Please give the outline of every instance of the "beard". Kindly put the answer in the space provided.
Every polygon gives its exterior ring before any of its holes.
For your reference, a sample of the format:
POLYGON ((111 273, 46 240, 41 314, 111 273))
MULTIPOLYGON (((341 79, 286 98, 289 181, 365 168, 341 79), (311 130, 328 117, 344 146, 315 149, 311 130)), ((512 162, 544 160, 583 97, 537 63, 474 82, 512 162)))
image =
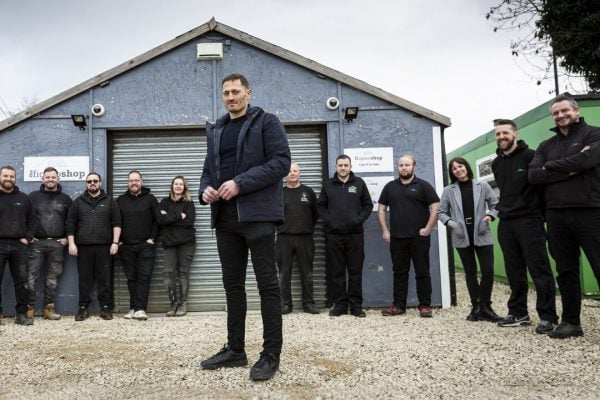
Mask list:
POLYGON ((98 187, 99 188, 92 189, 88 189, 88 192, 92 195, 96 195, 100 192, 100 188, 98 187))
POLYGON ((16 185, 10 181, 3 181, 1 182, 0 183, 0 188, 1 186, 3 190, 9 192, 7 191, 11 191, 14 187, 16 185))
POLYGON ((400 172, 399 175, 402 179, 407 180, 411 179, 414 175, 414 172, 412 171, 408 172, 406 171, 402 171, 404 172, 400 172))

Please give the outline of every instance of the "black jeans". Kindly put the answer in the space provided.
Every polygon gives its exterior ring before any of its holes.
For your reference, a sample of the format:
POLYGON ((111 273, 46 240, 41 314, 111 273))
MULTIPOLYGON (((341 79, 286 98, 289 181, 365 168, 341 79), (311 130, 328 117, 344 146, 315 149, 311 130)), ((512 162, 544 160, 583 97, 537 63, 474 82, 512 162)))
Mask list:
POLYGON ((171 300, 175 299, 180 304, 186 303, 189 291, 191 265, 195 254, 196 246, 196 242, 192 242, 177 246, 164 248, 163 261, 163 273, 165 284, 171 300), (179 287, 179 294, 175 297, 176 279, 179 287))
POLYGON ((58 279, 62 272, 64 267, 64 255, 65 247, 55 239, 40 239, 29 244, 28 281, 28 286, 30 293, 29 304, 35 305, 36 299, 36 282, 41 272, 42 266, 47 265, 44 289, 44 305, 56 302, 56 291, 58 279))
POLYGON ((129 308, 136 311, 143 310, 146 312, 152 274, 154 268, 155 252, 155 245, 144 242, 139 244, 122 244, 118 252, 126 279, 130 298, 129 308))
POLYGON ((336 306, 345 307, 349 305, 351 309, 361 308, 363 299, 362 294, 362 273, 364 258, 364 238, 363 233, 349 234, 339 234, 327 233, 328 270, 330 268, 332 296, 331 298, 336 306))
POLYGON ((487 304, 491 304, 491 295, 493 287, 494 263, 493 245, 479 246, 470 245, 469 247, 463 248, 457 248, 460 257, 464 268, 467 287, 469 294, 471 303, 474 307, 480 302, 487 304), (475 259, 475 255, 477 255, 481 272, 481 281, 478 283, 477 272, 477 265, 475 259))
POLYGON ((548 229, 550 253, 556 262, 557 275, 557 281, 561 296, 563 308, 562 320, 575 325, 580 325, 581 297, 580 266, 580 248, 582 248, 590 264, 598 282, 600 282, 600 208, 566 208, 564 209, 547 209, 546 216, 548 229))
MULTIPOLYGON (((15 309, 16 313, 21 314, 26 313, 27 309, 27 305, 30 297, 28 286, 28 278, 27 274, 28 266, 28 245, 22 243, 17 239, 0 239, 0 289, 6 263, 8 262, 14 285, 16 305, 15 309)), ((0 311, 1 309, 1 295, 0 297, 0 311)))
POLYGON ((412 260, 414 266, 417 295, 420 305, 430 306, 431 302, 431 294, 432 290, 430 274, 429 252, 430 246, 430 236, 419 236, 409 238, 392 238, 390 244, 390 250, 393 267, 394 304, 401 308, 406 308, 410 265, 412 260))
POLYGON ((556 323, 558 319, 556 312, 555 299, 556 287, 549 261, 546 246, 546 235, 543 219, 539 217, 523 217, 509 220, 501 219, 498 226, 498 240, 503 252, 506 274, 511 290, 511 294, 508 300, 508 314, 518 317, 528 315, 527 299, 528 289, 527 272, 528 270, 536 287, 536 309, 540 319, 556 323))
POLYGON ((282 346, 282 328, 281 299, 275 259, 275 224, 271 222, 238 222, 237 211, 235 205, 222 205, 216 223, 216 233, 218 250, 222 268, 224 289, 226 293, 228 311, 227 316, 228 344, 235 351, 242 351, 245 346, 245 320, 247 308, 245 284, 249 250, 261 300, 261 313, 263 325, 263 351, 267 353, 280 354, 282 346))
POLYGON ((292 307, 291 282, 293 260, 295 255, 298 268, 300 272, 302 287, 302 301, 304 308, 308 305, 314 304, 313 293, 313 264, 315 248, 312 234, 291 235, 285 234, 280 234, 277 238, 277 264, 279 271, 279 279, 281 291, 282 304, 286 306, 292 307))
POLYGON ((111 308, 113 304, 111 282, 112 257, 110 254, 110 244, 103 244, 99 245, 78 245, 78 256, 77 261, 78 265, 79 285, 79 306, 88 307, 91 302, 91 293, 93 289, 94 280, 96 282, 98 302, 101 308, 105 306, 111 308))

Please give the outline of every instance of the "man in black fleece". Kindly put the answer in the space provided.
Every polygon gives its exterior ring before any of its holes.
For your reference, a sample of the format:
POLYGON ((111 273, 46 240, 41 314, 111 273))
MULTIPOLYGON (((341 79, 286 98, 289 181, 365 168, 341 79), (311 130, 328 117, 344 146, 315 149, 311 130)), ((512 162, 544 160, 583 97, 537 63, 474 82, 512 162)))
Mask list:
MULTIPOLYGON (((16 308, 15 323, 21 325, 33 325, 33 319, 27 316, 27 306, 29 299, 29 292, 27 282, 28 258, 27 247, 33 236, 32 229, 35 223, 34 214, 28 196, 20 191, 16 184, 16 172, 13 167, 8 165, 0 168, 0 287, 1 285, 5 266, 8 262, 14 285, 16 301, 16 308)), ((0 317, 3 311, 0 307, 0 317)))
POLYGON ((540 144, 530 165, 529 172, 529 181, 533 184, 545 184, 544 190, 550 252, 556 262, 557 278, 563 307, 562 320, 555 330, 547 335, 552 338, 565 338, 584 335, 580 323, 581 298, 580 267, 580 247, 585 252, 597 280, 600 281, 600 251, 598 229, 600 225, 600 128, 587 125, 580 115, 580 110, 575 100, 570 95, 559 95, 551 102, 550 113, 557 127, 550 129, 556 134, 540 144))
POLYGON ((69 255, 77 256, 79 281, 79 308, 75 321, 83 321, 89 317, 88 307, 91 301, 91 293, 95 278, 97 287, 98 299, 100 307, 100 317, 105 320, 112 320, 112 293, 110 280, 112 265, 112 256, 118 253, 118 246, 121 230, 121 217, 117 203, 101 189, 101 178, 98 173, 92 172, 86 176, 87 190, 74 201, 69 211, 67 219, 67 236, 69 244, 69 255))
POLYGON ((58 172, 54 167, 48 167, 43 171, 40 189, 29 194, 29 198, 37 219, 37 226, 33 233, 34 237, 29 249, 29 261, 28 282, 30 293, 30 317, 33 318, 33 309, 36 299, 36 281, 45 262, 47 266, 44 289, 44 308, 43 315, 45 319, 54 320, 60 319, 62 315, 55 313, 56 287, 64 266, 64 249, 68 242, 66 236, 66 220, 72 201, 70 197, 62 192, 58 172))
POLYGON ((119 255, 124 272, 127 279, 128 290, 130 295, 130 311, 125 315, 125 319, 147 320, 146 310, 155 258, 155 243, 158 233, 157 215, 158 209, 158 201, 144 185, 141 173, 137 169, 128 173, 128 190, 116 199, 121 215, 121 244, 119 250, 119 255))
POLYGON ((318 211, 325 225, 326 232, 328 269, 330 276, 331 299, 335 305, 329 312, 329 316, 338 316, 346 314, 349 306, 352 315, 361 318, 367 317, 362 308, 362 274, 364 258, 364 236, 363 225, 372 212, 373 204, 365 182, 351 172, 351 160, 349 156, 342 154, 336 158, 336 172, 333 177, 325 182, 317 202, 318 211), (346 286, 346 274, 348 275, 346 286))
POLYGON ((511 293, 508 303, 508 315, 497 323, 501 327, 526 326, 532 324, 527 309, 527 295, 528 291, 527 272, 528 270, 535 285, 537 298, 536 307, 540 321, 535 331, 540 334, 550 333, 555 327, 558 321, 555 304, 555 284, 546 249, 546 234, 544 226, 540 188, 530 184, 527 175, 528 167, 534 156, 535 151, 531 150, 525 142, 517 139, 518 135, 516 124, 511 120, 502 119, 494 121, 497 146, 497 158, 491 163, 495 180, 500 190, 500 199, 496 208, 499 212, 498 239, 503 252, 505 267, 511 293))

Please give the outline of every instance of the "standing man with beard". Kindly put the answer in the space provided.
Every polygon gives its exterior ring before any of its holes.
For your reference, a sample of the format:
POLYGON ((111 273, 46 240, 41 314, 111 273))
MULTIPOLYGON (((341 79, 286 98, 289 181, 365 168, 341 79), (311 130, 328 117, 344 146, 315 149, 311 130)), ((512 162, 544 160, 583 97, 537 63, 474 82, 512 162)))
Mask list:
POLYGON ((570 95, 559 95, 552 102, 550 109, 551 115, 556 125, 552 130, 556 134, 539 145, 529 169, 529 183, 545 185, 546 218, 548 229, 550 253, 556 262, 557 280, 563 305, 562 322, 547 336, 561 339, 570 337, 583 336, 580 320, 581 302, 580 259, 580 247, 585 252, 596 278, 600 283, 600 247, 598 243, 598 230, 600 226, 600 128, 587 125, 580 115, 579 106, 570 95))
POLYGON ((399 158, 397 166, 399 174, 399 178, 386 184, 379 198, 378 217, 383 234, 383 240, 390 244, 390 250, 393 266, 393 277, 394 299, 393 304, 382 311, 383 316, 393 316, 405 314, 408 288, 408 282, 411 260, 414 266, 415 273, 419 315, 426 318, 432 316, 431 303, 431 296, 432 290, 429 259, 430 235, 437 222, 437 212, 440 200, 432 186, 427 182, 415 176, 416 159, 411 155, 405 154, 399 158), (387 215, 388 206, 390 211, 390 228, 388 230, 387 215))
POLYGON ((128 190, 116 199, 121 215, 121 244, 119 248, 119 255, 124 272, 127 279, 127 284, 130 297, 130 311, 123 317, 126 319, 147 320, 146 312, 155 257, 155 242, 159 231, 157 222, 158 204, 157 200, 144 185, 141 173, 135 169, 128 173, 128 190))
MULTIPOLYGON (((16 172, 13 167, 8 165, 0 168, 0 287, 1 285, 5 266, 8 262, 14 285, 16 304, 15 324, 24 325, 33 325, 33 319, 27 316, 29 293, 27 281, 28 259, 28 243, 33 239, 32 230, 35 223, 34 213, 31 206, 29 198, 25 193, 21 192, 15 184, 16 180, 16 172)), ((0 307, 0 317, 3 311, 0 307)))
POLYGON ((500 191, 500 196, 497 208, 499 213, 498 240, 502 249, 507 277, 511 290, 511 294, 508 303, 508 315, 497 323, 499 327, 526 326, 532 324, 527 309, 527 295, 528 291, 527 272, 528 270, 536 287, 536 308, 540 321, 535 331, 540 334, 550 333, 555 327, 558 321, 555 304, 555 284, 547 254, 542 203, 540 188, 530 184, 527 175, 530 162, 534 159, 534 153, 523 140, 517 140, 518 132, 516 124, 512 120, 500 119, 494 121, 497 146, 497 156, 492 163, 494 177, 500 191))
POLYGON ((69 255, 77 256, 79 287, 79 309, 74 321, 83 321, 89 317, 88 307, 91 302, 91 294, 95 279, 100 309, 100 318, 107 320, 112 320, 112 295, 111 282, 112 256, 118 253, 121 230, 121 218, 119 209, 117 204, 111 196, 106 194, 102 188, 101 176, 97 173, 91 172, 86 177, 87 190, 74 201, 69 211, 67 219, 67 236, 69 244, 69 255))
POLYGON ((44 289, 44 303, 43 318, 50 320, 58 320, 62 316, 55 311, 56 291, 59 277, 64 269, 64 249, 68 242, 66 232, 66 220, 72 201, 70 197, 62 192, 58 171, 53 167, 47 167, 43 172, 40 189, 29 194, 29 198, 36 217, 37 222, 32 243, 29 248, 29 260, 28 283, 30 294, 30 318, 32 318, 36 299, 36 281, 44 264, 46 265, 46 273, 44 289))

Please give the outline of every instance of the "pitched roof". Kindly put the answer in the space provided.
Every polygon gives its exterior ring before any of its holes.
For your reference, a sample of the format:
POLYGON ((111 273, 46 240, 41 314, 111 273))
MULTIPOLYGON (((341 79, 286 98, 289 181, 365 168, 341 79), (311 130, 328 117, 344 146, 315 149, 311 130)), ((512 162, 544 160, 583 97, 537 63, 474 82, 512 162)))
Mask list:
POLYGON ((0 132, 43 111, 108 80, 155 58, 185 43, 195 39, 210 31, 218 32, 274 55, 282 58, 320 74, 389 102, 423 117, 439 123, 444 126, 448 127, 452 124, 449 118, 371 85, 309 59, 216 21, 213 17, 210 21, 134 58, 33 106, 0 122, 0 132))

